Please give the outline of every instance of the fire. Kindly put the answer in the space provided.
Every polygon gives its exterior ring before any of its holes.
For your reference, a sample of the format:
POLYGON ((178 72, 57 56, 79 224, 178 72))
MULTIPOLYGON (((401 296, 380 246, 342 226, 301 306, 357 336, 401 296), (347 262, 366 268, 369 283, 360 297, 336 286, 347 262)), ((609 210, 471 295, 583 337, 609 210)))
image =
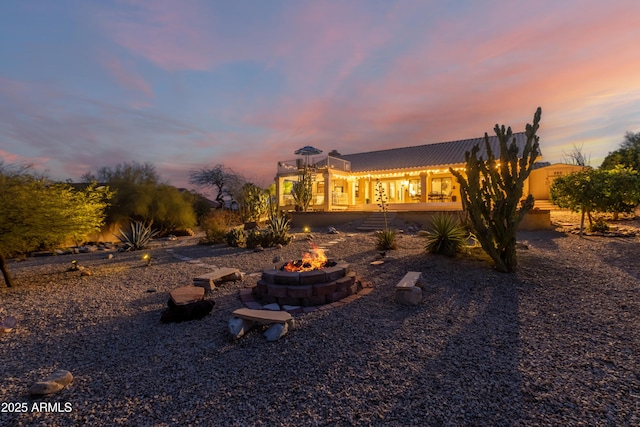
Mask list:
POLYGON ((321 249, 313 245, 309 252, 304 253, 301 260, 291 261, 283 266, 283 270, 293 272, 310 271, 323 268, 327 261, 327 258, 323 249, 321 249))

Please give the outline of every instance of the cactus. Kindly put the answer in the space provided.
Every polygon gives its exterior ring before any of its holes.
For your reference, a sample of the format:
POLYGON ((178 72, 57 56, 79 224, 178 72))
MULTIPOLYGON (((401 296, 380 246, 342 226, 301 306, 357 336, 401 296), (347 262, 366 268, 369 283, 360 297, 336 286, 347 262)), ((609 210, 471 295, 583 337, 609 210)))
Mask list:
POLYGON ((466 179, 461 173, 450 168, 451 173, 456 177, 460 184, 463 208, 467 212, 476 236, 483 249, 493 260, 498 271, 505 272, 514 272, 517 266, 516 251, 516 233, 518 225, 524 216, 533 206, 534 198, 530 195, 522 202, 524 182, 528 177, 539 152, 539 138, 536 134, 541 116, 541 108, 538 108, 534 116, 533 125, 526 124, 526 142, 521 154, 510 129, 496 124, 494 129, 500 143, 500 152, 497 158, 491 149, 488 136, 485 132, 485 142, 488 159, 478 158, 478 144, 465 154, 466 164, 466 179))

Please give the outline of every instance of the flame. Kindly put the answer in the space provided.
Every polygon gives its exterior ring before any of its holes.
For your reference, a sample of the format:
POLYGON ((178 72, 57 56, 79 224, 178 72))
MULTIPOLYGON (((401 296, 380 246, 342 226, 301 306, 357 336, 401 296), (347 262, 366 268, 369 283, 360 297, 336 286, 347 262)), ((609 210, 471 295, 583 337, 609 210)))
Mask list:
POLYGON ((283 266, 284 271, 296 272, 310 271, 323 268, 328 259, 323 249, 319 248, 313 244, 310 251, 303 254, 301 260, 291 261, 283 266))

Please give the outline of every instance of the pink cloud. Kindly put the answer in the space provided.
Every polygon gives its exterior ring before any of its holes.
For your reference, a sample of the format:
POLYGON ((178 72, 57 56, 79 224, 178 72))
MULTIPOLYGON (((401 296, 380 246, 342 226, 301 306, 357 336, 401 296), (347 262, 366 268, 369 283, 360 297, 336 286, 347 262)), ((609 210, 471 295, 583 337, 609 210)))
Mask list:
POLYGON ((102 61, 107 69, 116 79, 116 80, 126 88, 135 92, 141 92, 148 98, 153 98, 154 96, 153 90, 150 84, 140 75, 134 71, 131 70, 131 67, 125 67, 120 60, 114 57, 111 57, 102 61))

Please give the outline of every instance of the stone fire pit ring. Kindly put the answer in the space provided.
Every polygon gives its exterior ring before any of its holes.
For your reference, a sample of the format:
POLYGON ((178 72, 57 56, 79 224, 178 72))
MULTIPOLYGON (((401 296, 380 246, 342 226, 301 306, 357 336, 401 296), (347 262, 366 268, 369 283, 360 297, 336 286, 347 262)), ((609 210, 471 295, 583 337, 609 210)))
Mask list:
POLYGON ((358 293, 360 284, 355 281, 356 274, 350 271, 350 265, 345 261, 337 261, 329 260, 324 268, 310 271, 292 272, 282 270, 283 263, 264 268, 261 277, 255 289, 256 297, 264 303, 277 303, 281 305, 302 306, 316 306, 335 302, 348 296, 358 293))

